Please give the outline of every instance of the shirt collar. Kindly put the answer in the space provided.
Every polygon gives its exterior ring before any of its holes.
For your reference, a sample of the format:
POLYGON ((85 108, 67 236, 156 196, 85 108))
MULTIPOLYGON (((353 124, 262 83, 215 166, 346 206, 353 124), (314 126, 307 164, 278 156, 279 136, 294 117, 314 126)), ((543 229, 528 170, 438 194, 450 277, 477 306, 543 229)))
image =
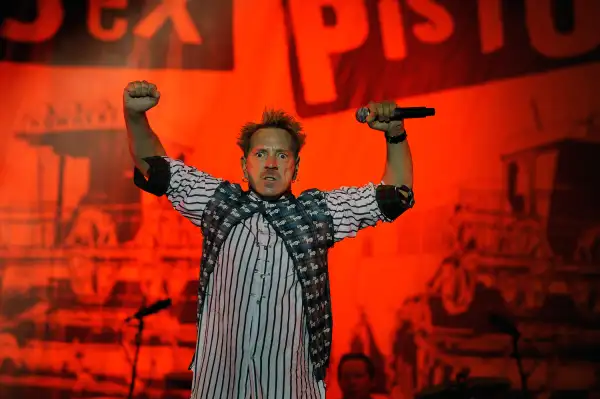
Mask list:
POLYGON ((291 191, 284 192, 281 196, 276 199, 266 199, 252 189, 245 191, 249 198, 254 201, 259 201, 268 206, 270 205, 274 206, 277 202, 288 201, 294 197, 291 191))

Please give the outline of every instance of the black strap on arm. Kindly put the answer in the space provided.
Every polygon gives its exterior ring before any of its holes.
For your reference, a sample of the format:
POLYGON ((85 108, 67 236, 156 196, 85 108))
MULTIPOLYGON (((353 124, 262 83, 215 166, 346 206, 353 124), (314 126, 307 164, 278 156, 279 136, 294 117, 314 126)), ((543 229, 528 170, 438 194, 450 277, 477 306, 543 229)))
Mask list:
POLYGON ((159 156, 143 158, 143 159, 149 166, 148 175, 148 180, 136 166, 134 169, 134 184, 139 188, 147 192, 159 197, 165 194, 169 186, 171 174, 170 173, 170 167, 168 161, 159 156))
POLYGON ((402 186, 386 185, 381 185, 376 188, 376 198, 379 208, 384 216, 391 220, 394 220, 407 210, 413 207, 415 202, 414 199, 414 194, 411 188, 404 185, 402 186))

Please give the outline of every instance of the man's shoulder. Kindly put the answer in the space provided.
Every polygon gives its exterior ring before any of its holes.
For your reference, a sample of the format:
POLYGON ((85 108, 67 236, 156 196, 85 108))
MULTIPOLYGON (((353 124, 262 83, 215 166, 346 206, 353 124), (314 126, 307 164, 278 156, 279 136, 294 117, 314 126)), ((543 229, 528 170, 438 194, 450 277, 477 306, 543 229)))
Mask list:
POLYGON ((218 185, 212 197, 230 197, 232 196, 237 197, 241 196, 244 192, 240 184, 231 182, 227 180, 222 180, 218 185))
POLYGON ((303 200, 301 199, 307 200, 324 198, 325 192, 319 189, 315 188, 311 188, 309 189, 303 190, 297 197, 297 198, 303 200))
POLYGON ((241 186, 240 184, 232 182, 228 180, 222 180, 219 186, 224 189, 231 190, 233 190, 237 192, 242 192, 244 191, 241 186))
POLYGON ((304 208, 313 211, 317 213, 325 213, 328 211, 327 198, 324 191, 314 188, 302 191, 300 195, 295 198, 301 203, 304 208))

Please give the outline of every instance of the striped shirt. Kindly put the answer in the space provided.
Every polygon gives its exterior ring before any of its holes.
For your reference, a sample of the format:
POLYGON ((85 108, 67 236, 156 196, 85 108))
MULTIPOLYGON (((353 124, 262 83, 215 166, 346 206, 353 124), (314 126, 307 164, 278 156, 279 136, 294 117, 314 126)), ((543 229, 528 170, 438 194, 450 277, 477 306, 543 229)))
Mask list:
MULTIPOLYGON (((192 365, 194 375, 191 399, 321 399, 325 397, 325 382, 316 380, 309 356, 308 334, 302 304, 302 291, 291 259, 282 240, 259 212, 233 227, 223 246, 217 264, 208 282, 202 317, 199 321, 195 361, 192 365)), ((359 188, 345 187, 325 193, 328 209, 334 221, 334 242, 354 236, 361 229, 384 220, 375 199, 375 184, 368 184, 359 188)), ((171 179, 167 195, 174 208, 196 225, 200 227, 203 211, 222 180, 172 159, 164 158, 170 163, 171 179)), ((250 193, 251 200, 262 201, 256 194, 250 193)), ((264 207, 274 206, 265 200, 264 207)))

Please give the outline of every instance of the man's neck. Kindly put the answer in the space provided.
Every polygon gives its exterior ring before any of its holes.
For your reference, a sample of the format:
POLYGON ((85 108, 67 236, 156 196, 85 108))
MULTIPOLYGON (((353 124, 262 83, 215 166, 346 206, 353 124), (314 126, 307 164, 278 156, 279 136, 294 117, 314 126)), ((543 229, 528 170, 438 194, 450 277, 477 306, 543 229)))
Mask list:
POLYGON ((255 190, 251 187, 249 187, 249 191, 247 192, 252 192, 255 196, 262 200, 271 202, 275 202, 281 199, 282 198, 292 196, 291 188, 276 196, 268 196, 262 195, 255 190))

